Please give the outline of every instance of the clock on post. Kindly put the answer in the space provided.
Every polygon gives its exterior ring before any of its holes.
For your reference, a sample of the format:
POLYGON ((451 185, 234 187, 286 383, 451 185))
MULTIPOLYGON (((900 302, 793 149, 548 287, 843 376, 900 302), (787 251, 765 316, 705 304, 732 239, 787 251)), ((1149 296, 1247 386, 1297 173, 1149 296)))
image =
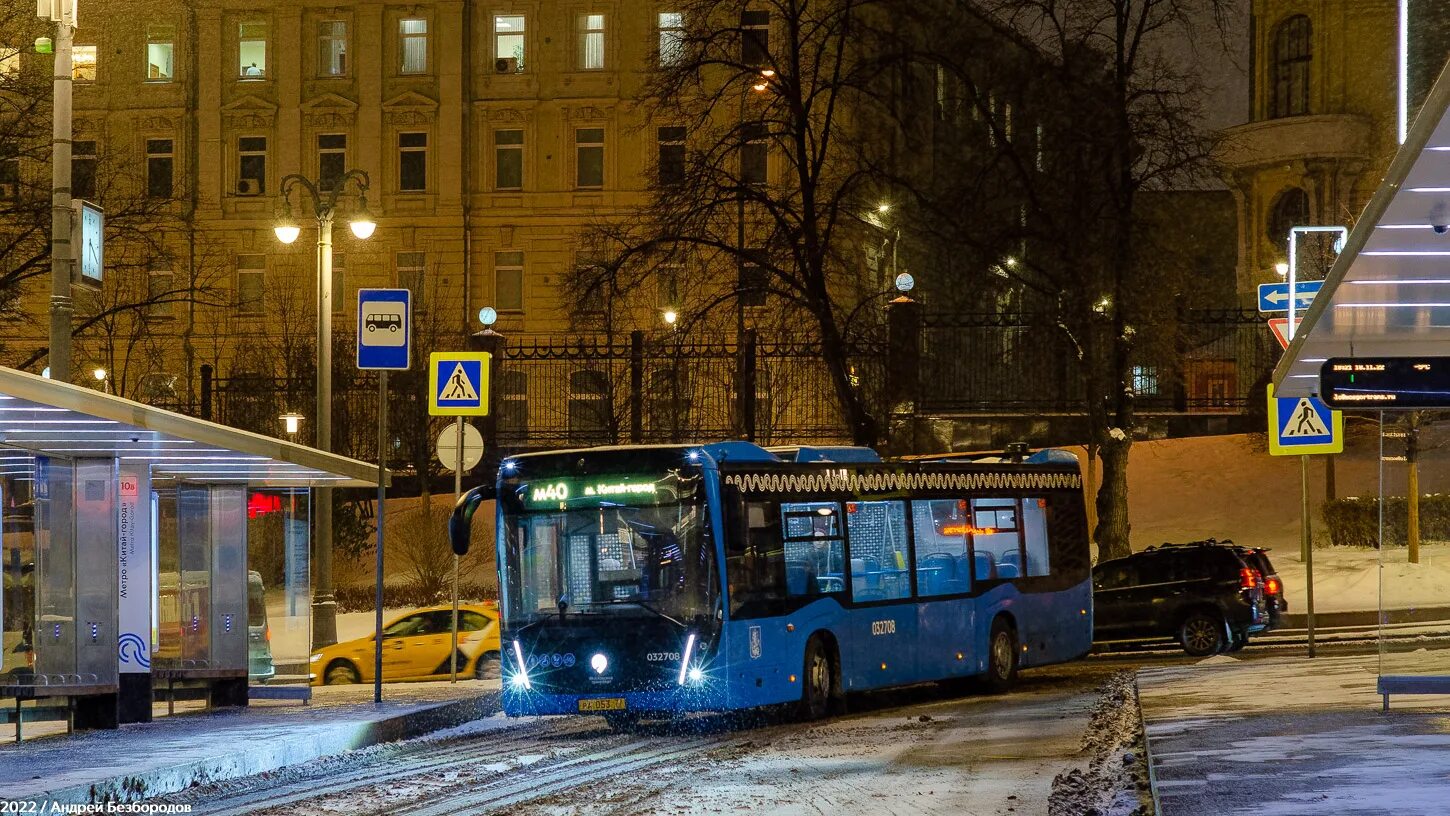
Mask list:
POLYGON ((91 202, 76 199, 72 204, 74 212, 72 235, 72 247, 75 254, 75 282, 98 289, 102 286, 104 277, 104 209, 91 202))

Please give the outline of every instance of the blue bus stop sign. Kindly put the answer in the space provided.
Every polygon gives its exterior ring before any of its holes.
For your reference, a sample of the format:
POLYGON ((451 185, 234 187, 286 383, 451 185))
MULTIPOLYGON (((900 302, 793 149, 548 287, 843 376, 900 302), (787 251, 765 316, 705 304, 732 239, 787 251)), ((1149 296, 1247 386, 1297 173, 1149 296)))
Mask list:
POLYGON ((406 289, 360 289, 358 293, 357 368, 368 370, 407 370, 410 366, 411 338, 411 304, 410 291, 406 289))

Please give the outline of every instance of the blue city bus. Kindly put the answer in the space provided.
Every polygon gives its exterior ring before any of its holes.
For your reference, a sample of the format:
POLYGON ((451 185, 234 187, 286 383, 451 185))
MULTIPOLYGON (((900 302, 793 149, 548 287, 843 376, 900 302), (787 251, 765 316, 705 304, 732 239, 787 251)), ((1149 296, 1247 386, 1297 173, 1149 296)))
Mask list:
POLYGON ((462 496, 449 524, 454 548, 466 552, 473 513, 483 500, 497 497, 497 557, 502 625, 504 709, 509 716, 598 713, 618 724, 645 717, 794 703, 805 718, 821 717, 848 693, 925 682, 975 678, 992 691, 1010 688, 1019 669, 1073 660, 1089 652, 1092 636, 1090 557, 1080 468, 1074 455, 1050 449, 1033 454, 886 463, 863 448, 762 448, 742 441, 700 445, 606 447, 515 456, 502 462, 498 481, 462 496))

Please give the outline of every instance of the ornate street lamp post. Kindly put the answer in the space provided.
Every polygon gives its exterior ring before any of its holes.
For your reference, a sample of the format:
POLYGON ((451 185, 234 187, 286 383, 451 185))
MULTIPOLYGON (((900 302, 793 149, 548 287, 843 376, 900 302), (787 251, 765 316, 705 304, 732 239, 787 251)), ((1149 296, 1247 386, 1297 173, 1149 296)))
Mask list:
MULTIPOLYGON (((316 415, 316 448, 325 451, 332 451, 332 282, 333 266, 332 229, 338 201, 352 181, 357 190, 358 202, 350 220, 351 231, 360 239, 368 239, 376 229, 376 223, 367 208, 366 196, 370 179, 364 170, 348 170, 327 189, 295 173, 282 178, 283 211, 274 230, 277 237, 283 244, 292 244, 301 234, 301 225, 293 215, 291 196, 296 189, 303 191, 304 204, 309 203, 318 228, 317 260, 318 276, 317 308, 318 312, 316 415)), ((332 578, 333 522, 332 488, 320 487, 316 489, 313 623, 314 648, 334 644, 336 640, 336 606, 332 578)))

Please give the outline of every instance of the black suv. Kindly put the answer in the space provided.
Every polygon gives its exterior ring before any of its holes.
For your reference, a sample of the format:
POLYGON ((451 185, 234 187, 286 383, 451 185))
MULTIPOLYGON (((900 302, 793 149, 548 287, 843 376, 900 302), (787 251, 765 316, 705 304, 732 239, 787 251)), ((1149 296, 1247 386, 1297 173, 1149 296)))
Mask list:
POLYGON ((1102 643, 1175 639, 1190 656, 1207 656, 1223 651, 1235 651, 1246 645, 1250 635, 1269 628, 1270 615, 1264 591, 1265 579, 1259 568, 1240 551, 1248 549, 1210 540, 1183 545, 1167 544, 1097 565, 1093 571, 1094 593, 1094 642, 1102 643))

